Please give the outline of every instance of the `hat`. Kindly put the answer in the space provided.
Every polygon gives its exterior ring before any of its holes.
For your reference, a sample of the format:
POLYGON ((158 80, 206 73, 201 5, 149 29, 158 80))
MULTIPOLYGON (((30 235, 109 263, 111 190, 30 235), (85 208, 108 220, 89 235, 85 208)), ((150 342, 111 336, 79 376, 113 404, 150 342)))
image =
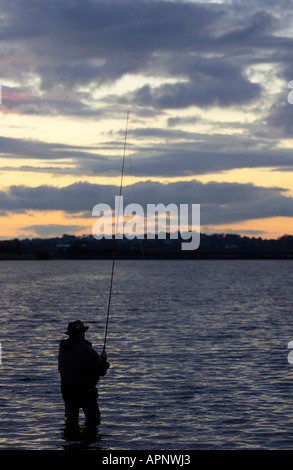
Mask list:
POLYGON ((70 335, 77 335, 84 332, 88 330, 89 327, 88 326, 84 326, 83 322, 79 320, 76 321, 72 322, 71 321, 68 325, 67 332, 66 330, 65 334, 70 335))

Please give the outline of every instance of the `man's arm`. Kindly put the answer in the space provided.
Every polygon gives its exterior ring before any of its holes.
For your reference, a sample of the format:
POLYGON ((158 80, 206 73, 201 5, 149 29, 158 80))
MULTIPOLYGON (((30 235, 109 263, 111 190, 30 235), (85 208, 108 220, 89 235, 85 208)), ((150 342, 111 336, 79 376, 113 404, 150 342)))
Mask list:
POLYGON ((90 346, 89 353, 89 357, 91 365, 91 369, 94 374, 94 375, 101 376, 105 376, 110 365, 107 361, 107 357, 106 353, 99 354, 96 350, 91 347, 90 346))
POLYGON ((100 358, 102 362, 103 366, 104 370, 105 368, 105 373, 100 375, 103 375, 101 376, 106 375, 108 368, 109 370, 110 364, 107 360, 107 354, 105 350, 100 354, 100 358))

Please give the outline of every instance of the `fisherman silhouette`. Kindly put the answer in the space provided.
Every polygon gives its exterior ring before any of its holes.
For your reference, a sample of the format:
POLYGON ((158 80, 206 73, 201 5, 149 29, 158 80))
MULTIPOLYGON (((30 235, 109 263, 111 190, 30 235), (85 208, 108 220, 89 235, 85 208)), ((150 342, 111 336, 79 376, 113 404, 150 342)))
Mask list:
POLYGON ((99 355, 93 348, 91 343, 85 339, 85 333, 89 327, 84 325, 80 320, 68 323, 68 330, 64 333, 70 337, 60 341, 58 360, 58 369, 60 374, 61 384, 61 392, 65 405, 65 425, 67 429, 74 430, 78 430, 79 418, 79 410, 82 408, 86 419, 86 426, 94 427, 100 424, 100 411, 98 403, 98 390, 96 386, 100 379, 100 376, 105 376, 110 365, 107 361, 107 355, 105 351, 99 355))

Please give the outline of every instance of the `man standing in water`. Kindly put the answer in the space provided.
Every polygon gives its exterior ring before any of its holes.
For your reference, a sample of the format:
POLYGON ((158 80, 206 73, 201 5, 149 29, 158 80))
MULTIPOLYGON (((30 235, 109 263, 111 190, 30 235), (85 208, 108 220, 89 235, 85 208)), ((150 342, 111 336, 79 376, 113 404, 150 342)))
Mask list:
POLYGON ((61 340, 60 344, 58 360, 58 368, 61 379, 61 391, 65 404, 65 423, 67 428, 72 429, 77 429, 78 425, 79 409, 82 408, 84 412, 87 426, 95 426, 100 424, 100 412, 97 399, 99 394, 96 386, 101 376, 105 376, 109 367, 107 360, 107 356, 105 352, 100 355, 92 348, 92 344, 85 339, 85 332, 89 329, 80 320, 68 323, 68 328, 65 333, 70 337, 67 339, 61 340))

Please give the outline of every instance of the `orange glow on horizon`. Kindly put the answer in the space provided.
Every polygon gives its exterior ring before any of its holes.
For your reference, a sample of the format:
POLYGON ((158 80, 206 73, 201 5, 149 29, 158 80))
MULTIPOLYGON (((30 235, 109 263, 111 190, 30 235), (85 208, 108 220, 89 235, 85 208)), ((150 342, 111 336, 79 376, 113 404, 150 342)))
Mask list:
POLYGON ((260 219, 250 220, 238 223, 221 225, 215 226, 211 232, 216 233, 236 233, 240 235, 246 236, 250 238, 253 237, 257 238, 260 237, 264 239, 276 239, 281 237, 285 235, 293 235, 293 219, 289 217, 272 217, 274 218, 260 219), (248 234, 249 231, 261 232, 248 234))
MULTIPOLYGON (((61 211, 30 211, 26 213, 9 214, 0 217, 1 228, 0 239, 27 238, 42 238, 61 237, 65 233, 77 236, 88 235, 92 234, 92 227, 97 218, 96 216, 82 217, 79 215, 68 215, 61 211), (45 233, 46 229, 49 234, 44 236, 37 232, 40 227, 45 233), (58 226, 60 226, 60 230, 58 232, 58 226)), ((205 227, 201 227, 201 233, 205 233, 209 234, 216 233, 234 233, 243 236, 267 239, 276 239, 285 235, 293 235, 293 218, 285 217, 273 217, 275 218, 251 220, 242 222, 205 227)))

